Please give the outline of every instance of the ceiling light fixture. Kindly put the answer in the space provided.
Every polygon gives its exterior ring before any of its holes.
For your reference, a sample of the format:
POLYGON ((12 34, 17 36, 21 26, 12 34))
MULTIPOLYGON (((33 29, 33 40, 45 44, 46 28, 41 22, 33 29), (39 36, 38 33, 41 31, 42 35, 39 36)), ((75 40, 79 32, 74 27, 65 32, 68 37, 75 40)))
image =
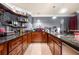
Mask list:
POLYGON ((66 8, 64 8, 60 10, 59 13, 65 13, 69 10, 66 8))

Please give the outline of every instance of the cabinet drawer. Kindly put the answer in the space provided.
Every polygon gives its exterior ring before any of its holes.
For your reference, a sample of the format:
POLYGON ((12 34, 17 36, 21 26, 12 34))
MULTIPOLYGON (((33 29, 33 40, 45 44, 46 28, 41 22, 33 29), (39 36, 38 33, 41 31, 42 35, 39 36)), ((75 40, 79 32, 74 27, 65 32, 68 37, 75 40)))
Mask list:
POLYGON ((20 44, 22 43, 22 39, 18 38, 9 42, 9 52, 19 45, 20 44))
POLYGON ((21 50, 22 52, 22 44, 21 44, 18 46, 9 53, 9 55, 17 55, 21 50))
POLYGON ((22 44, 20 44, 17 48, 16 46, 17 50, 17 52, 18 54, 21 50, 22 52, 22 44))
POLYGON ((21 51, 16 55, 23 55, 23 52, 21 51))
POLYGON ((25 42, 24 40, 23 45, 23 49, 26 49, 28 45, 26 40, 25 42))
POLYGON ((27 36, 25 36, 27 35, 23 36, 23 41, 27 40, 27 36))
POLYGON ((17 48, 14 49, 14 50, 9 53, 9 55, 17 55, 17 48))
POLYGON ((0 55, 7 55, 7 43, 2 43, 4 44, 0 44, 0 55))
POLYGON ((43 42, 47 42, 47 33, 43 32, 42 34, 42 38, 43 42))
POLYGON ((31 33, 28 33, 27 37, 27 41, 29 45, 31 42, 31 33))
POLYGON ((61 53, 61 49, 60 46, 58 46, 55 42, 55 53, 53 54, 58 55, 62 54, 61 53))

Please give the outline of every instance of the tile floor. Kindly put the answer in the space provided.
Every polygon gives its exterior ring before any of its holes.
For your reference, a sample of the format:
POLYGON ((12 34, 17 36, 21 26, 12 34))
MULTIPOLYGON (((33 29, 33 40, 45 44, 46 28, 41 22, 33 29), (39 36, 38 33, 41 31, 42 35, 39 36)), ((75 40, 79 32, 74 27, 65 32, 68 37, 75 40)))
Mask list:
POLYGON ((24 55, 52 55, 51 51, 50 50, 48 45, 46 44, 48 43, 31 43, 25 52, 24 55))

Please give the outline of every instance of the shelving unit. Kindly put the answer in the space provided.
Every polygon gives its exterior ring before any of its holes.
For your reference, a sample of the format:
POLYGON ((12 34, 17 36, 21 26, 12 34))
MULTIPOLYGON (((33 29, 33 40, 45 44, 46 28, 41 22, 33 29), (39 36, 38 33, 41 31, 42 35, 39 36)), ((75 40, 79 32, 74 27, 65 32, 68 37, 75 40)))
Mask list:
POLYGON ((19 30, 19 35, 21 31, 24 32, 22 31, 24 28, 28 28, 26 26, 22 26, 22 24, 27 23, 28 15, 24 15, 17 13, 16 13, 8 8, 2 4, 0 4, 0 14, 1 12, 0 17, 0 21, 3 27, 4 26, 6 30, 6 32, 7 30, 8 32, 7 27, 9 28, 13 28, 11 29, 16 31, 13 32, 18 32, 19 30))

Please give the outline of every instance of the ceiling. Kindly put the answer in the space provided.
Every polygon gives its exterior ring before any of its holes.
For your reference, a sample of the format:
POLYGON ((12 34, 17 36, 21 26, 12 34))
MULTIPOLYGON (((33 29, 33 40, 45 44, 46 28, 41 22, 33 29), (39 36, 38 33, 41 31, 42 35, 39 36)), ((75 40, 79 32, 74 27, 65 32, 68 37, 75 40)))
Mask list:
POLYGON ((69 15, 79 10, 79 3, 10 3, 16 6, 26 10, 30 12, 32 12, 30 13, 34 16, 35 15, 39 16, 40 15, 69 15), (64 9, 66 10, 63 10, 64 9), (61 11, 62 10, 64 11, 61 11))

